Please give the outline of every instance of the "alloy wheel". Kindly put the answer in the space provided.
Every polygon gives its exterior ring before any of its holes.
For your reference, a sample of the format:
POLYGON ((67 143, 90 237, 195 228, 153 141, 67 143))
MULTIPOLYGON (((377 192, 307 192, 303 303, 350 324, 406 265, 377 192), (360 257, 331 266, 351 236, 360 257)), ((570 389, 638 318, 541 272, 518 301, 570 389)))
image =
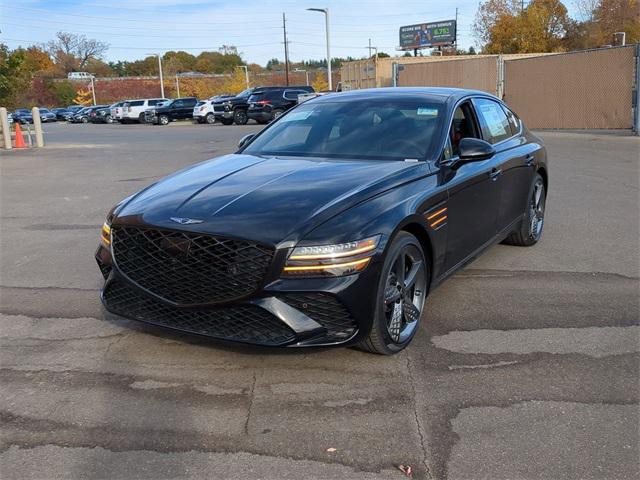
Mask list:
POLYGON ((401 250, 394 261, 387 278, 384 294, 384 313, 386 320, 387 331, 393 342, 398 344, 404 342, 412 336, 418 324, 424 303, 426 291, 426 273, 425 262, 420 250, 413 245, 406 245, 401 250))
POLYGON ((544 215, 546 198, 544 190, 544 182, 539 178, 534 185, 532 196, 530 202, 530 222, 529 233, 531 237, 537 240, 540 238, 542 232, 544 220, 544 215))

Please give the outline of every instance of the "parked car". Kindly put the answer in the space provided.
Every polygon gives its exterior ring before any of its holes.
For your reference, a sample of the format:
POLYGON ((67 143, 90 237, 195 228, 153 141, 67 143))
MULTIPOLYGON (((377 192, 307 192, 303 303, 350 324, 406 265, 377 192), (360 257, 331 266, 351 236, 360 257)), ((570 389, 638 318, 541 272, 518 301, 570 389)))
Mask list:
POLYGON ((108 108, 108 105, 95 105, 97 106, 90 107, 90 109, 87 117, 89 122, 94 123, 98 123, 96 120, 98 116, 98 112, 107 108, 108 108))
POLYGON ((199 123, 205 123, 211 124, 215 123, 216 119, 214 112, 214 103, 221 102, 227 99, 233 98, 233 95, 218 95, 197 103, 193 110, 193 118, 199 123))
POLYGON ((124 100, 123 102, 118 102, 100 109, 96 110, 95 115, 90 117, 90 121, 93 123, 105 123, 110 124, 114 122, 112 115, 113 110, 121 107, 125 104, 124 100))
POLYGON ((57 120, 57 115, 53 112, 47 109, 48 108, 38 107, 40 116, 41 122, 45 123, 50 122, 56 122, 57 120))
POLYGON ((117 204, 107 215, 96 257, 105 281, 100 297, 107 310, 122 317, 225 340, 273 346, 351 345, 380 354, 394 354, 407 347, 418 330, 428 292, 498 241, 520 246, 534 246, 542 236, 548 180, 547 154, 543 144, 498 97, 479 91, 442 88, 378 88, 318 97, 301 104, 263 130, 242 137, 237 151, 173 174, 117 204))
POLYGON ((252 93, 248 100, 249 105, 247 113, 248 118, 255 120, 259 123, 263 124, 275 119, 294 106, 298 103, 298 96, 308 94, 313 92, 313 87, 308 87, 312 90, 304 90, 294 87, 283 87, 283 88, 264 90, 260 90, 252 93))
POLYGON ((121 121, 123 123, 130 123, 135 122, 144 123, 144 113, 146 109, 157 106, 158 102, 164 102, 168 100, 163 98, 153 98, 151 99, 139 99, 127 101, 123 106, 123 111, 121 121))
POLYGON ((33 119, 32 115, 31 110, 27 109, 16 109, 13 113, 13 119, 21 124, 33 123, 33 119))
POLYGON ((113 121, 121 122, 123 117, 124 111, 124 105, 132 100, 124 100, 126 101, 119 102, 115 104, 111 108, 111 110, 110 114, 113 121))
POLYGON ((72 117, 81 110, 86 107, 80 105, 73 105, 66 107, 66 108, 68 112, 69 113, 64 116, 67 121, 71 121, 72 117))
POLYGON ((173 121, 183 119, 189 119, 193 118, 193 111, 197 101, 197 97, 183 97, 146 110, 145 113, 145 122, 153 124, 166 125, 173 121))
MULTIPOLYGON (((247 113, 249 97, 254 93, 270 90, 284 88, 282 87, 257 87, 247 89, 236 96, 222 101, 214 103, 214 116, 218 119, 225 125, 230 125, 234 122, 239 125, 243 125, 247 123, 248 119, 247 113)), ((301 86, 299 87, 291 87, 289 88, 312 92, 314 87, 306 86, 301 86)))
POLYGON ((71 113, 66 109, 67 108, 61 107, 51 108, 51 112, 55 114, 58 121, 59 120, 66 120, 68 115, 71 113))
POLYGON ((9 125, 12 125, 14 121, 13 114, 10 112, 8 112, 7 115, 9 125))
POLYGON ((86 107, 81 109, 71 117, 71 123, 89 123, 91 114, 94 110, 105 107, 103 104, 98 106, 92 106, 86 107))
POLYGON ((87 80, 92 79, 93 75, 87 72, 69 72, 68 75, 68 79, 78 80, 82 80, 86 79, 87 80))

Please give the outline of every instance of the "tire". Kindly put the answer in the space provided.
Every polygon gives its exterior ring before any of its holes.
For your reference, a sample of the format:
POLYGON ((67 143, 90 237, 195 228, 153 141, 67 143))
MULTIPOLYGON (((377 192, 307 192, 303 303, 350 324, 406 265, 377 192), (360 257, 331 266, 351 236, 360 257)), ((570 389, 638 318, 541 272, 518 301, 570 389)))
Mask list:
POLYGON ((89 122, 89 119, 85 117, 82 117, 81 119, 81 123, 86 124, 89 122))
POLYGON ((429 282, 427 259, 417 238, 409 233, 401 231, 393 240, 385 257, 374 299, 376 303, 373 322, 368 337, 357 345, 360 349, 373 353, 387 355, 398 353, 410 343, 418 330, 425 299, 428 292, 429 282))
POLYGON ((168 125, 170 121, 169 117, 166 115, 160 115, 158 118, 158 124, 161 125, 168 125))
POLYGON ((532 182, 529 192, 528 200, 523 219, 517 230, 511 233, 502 243, 517 246, 531 246, 536 244, 541 238, 544 224, 544 216, 546 204, 546 190, 543 179, 540 174, 536 174, 532 182))
POLYGON ((210 125, 211 125, 215 124, 216 120, 216 119, 213 113, 208 113, 205 117, 205 122, 210 125))
POLYGON ((240 109, 236 109, 234 112, 233 120, 236 125, 246 125, 248 121, 248 118, 246 110, 240 109))
POLYGON ((140 113, 138 117, 138 122, 141 124, 147 123, 145 121, 144 113, 140 113))
POLYGON ((107 115, 105 118, 105 123, 110 124, 114 123, 114 121, 110 115, 107 115))
POLYGON ((273 121, 279 118, 284 112, 284 110, 280 109, 274 109, 272 112, 272 117, 271 121, 273 121))
POLYGON ((221 121, 223 125, 232 125, 234 121, 232 120, 234 119, 222 118, 221 121))

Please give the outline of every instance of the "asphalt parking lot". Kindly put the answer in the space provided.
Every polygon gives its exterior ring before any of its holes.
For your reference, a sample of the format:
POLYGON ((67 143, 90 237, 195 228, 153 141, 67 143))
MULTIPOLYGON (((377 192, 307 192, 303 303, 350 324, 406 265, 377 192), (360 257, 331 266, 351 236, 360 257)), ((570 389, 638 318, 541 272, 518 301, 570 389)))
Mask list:
POLYGON ((230 346, 174 334, 123 320, 104 320, 98 299, 101 277, 93 258, 103 217, 114 203, 166 174, 198 161, 233 151, 239 137, 262 127, 179 124, 168 126, 46 124, 46 149, 2 153, 0 158, 1 302, 0 412, 2 417, 1 470, 3 478, 128 478, 402 479, 398 464, 412 465, 415 479, 640 479, 640 437, 639 172, 640 138, 618 134, 541 132, 550 156, 550 187, 544 237, 533 249, 497 245, 430 295, 420 331, 410 347, 395 357, 379 357, 351 349, 284 351, 230 346))

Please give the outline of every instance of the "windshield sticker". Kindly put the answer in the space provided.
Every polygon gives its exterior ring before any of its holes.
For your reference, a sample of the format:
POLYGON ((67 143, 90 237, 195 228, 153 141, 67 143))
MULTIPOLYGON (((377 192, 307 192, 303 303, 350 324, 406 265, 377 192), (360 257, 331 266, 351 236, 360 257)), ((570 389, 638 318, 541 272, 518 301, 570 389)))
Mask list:
POLYGON ((311 109, 309 110, 295 111, 290 113, 282 118, 281 121, 285 122, 306 120, 311 114, 315 111, 311 109))
POLYGON ((438 114, 438 109, 434 108, 420 107, 417 110, 417 115, 432 116, 437 116, 438 114))

